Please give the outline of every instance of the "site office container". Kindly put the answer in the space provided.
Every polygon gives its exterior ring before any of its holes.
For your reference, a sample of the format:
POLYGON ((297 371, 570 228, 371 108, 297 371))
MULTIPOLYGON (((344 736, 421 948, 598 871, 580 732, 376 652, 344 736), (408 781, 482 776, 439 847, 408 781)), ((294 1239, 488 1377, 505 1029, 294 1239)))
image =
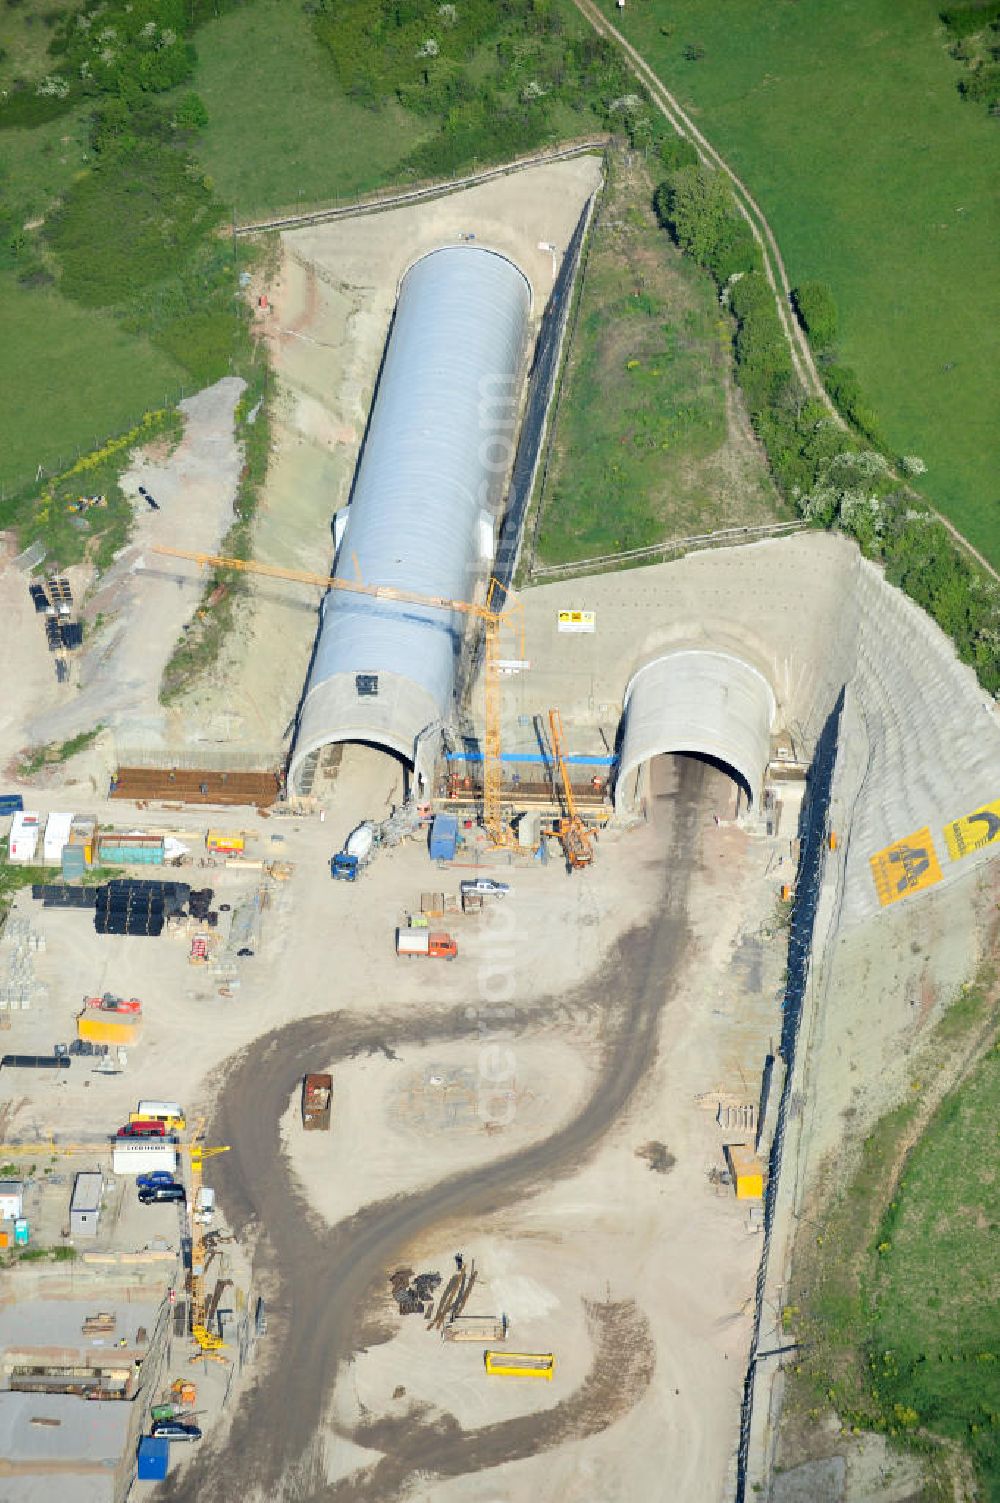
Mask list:
POLYGON ((458 817, 450 814, 440 814, 435 817, 431 826, 429 841, 430 859, 450 861, 454 859, 456 853, 458 834, 458 817))
POLYGON ((37 812, 21 810, 15 813, 11 825, 8 844, 9 858, 11 862, 28 864, 35 858, 39 837, 39 816, 37 812))
POLYGON ((74 815, 70 812, 53 812, 49 814, 46 824, 43 841, 43 858, 46 863, 56 863, 61 860, 62 852, 69 842, 74 815))
POLYGON ((242 855, 246 848, 246 839, 242 833, 211 829, 206 833, 206 849, 211 853, 235 855, 242 855))
POLYGON ((162 1171, 175 1175, 177 1171, 178 1155, 175 1146, 162 1140, 145 1141, 127 1140, 115 1140, 112 1152, 112 1168, 115 1175, 134 1176, 162 1171))
POLYGON ((146 1120, 154 1120, 162 1122, 168 1131, 183 1131, 187 1125, 182 1107, 176 1102, 153 1100, 139 1100, 136 1112, 129 1115, 129 1121, 146 1120))

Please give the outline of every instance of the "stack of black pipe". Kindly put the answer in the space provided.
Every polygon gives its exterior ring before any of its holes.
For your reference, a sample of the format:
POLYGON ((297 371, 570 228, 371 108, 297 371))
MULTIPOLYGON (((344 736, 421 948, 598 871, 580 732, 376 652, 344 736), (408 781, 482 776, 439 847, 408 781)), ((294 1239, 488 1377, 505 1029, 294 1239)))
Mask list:
POLYGON ((99 888, 95 916, 95 928, 97 933, 154 937, 161 935, 166 918, 183 910, 190 897, 188 884, 119 879, 110 882, 99 888))

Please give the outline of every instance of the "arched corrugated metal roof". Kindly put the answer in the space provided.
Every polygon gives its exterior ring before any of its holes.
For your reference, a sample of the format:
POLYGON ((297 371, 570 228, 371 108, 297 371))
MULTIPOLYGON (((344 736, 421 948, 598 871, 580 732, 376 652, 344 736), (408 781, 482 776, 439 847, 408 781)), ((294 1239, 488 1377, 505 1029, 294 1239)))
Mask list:
MULTIPOLYGON (((418 593, 468 601, 481 573, 479 525, 482 512, 492 513, 512 455, 519 379, 530 310, 530 287, 524 275, 499 253, 462 245, 432 252, 412 266, 403 278, 354 487, 346 533, 340 548, 337 575, 418 593)), ((456 654, 464 632, 464 618, 444 611, 365 598, 334 590, 325 599, 317 645, 299 720, 289 777, 294 789, 306 759, 323 745, 357 739, 378 744, 412 761, 416 737, 432 721, 450 716, 456 654)))
POLYGON ((684 650, 658 657, 643 667, 631 679, 625 697, 620 757, 615 787, 615 808, 620 812, 632 809, 636 801, 637 772, 656 755, 678 752, 696 753, 725 762, 745 785, 755 806, 758 802, 770 752, 770 734, 776 706, 772 689, 758 669, 731 654, 708 650, 684 650))

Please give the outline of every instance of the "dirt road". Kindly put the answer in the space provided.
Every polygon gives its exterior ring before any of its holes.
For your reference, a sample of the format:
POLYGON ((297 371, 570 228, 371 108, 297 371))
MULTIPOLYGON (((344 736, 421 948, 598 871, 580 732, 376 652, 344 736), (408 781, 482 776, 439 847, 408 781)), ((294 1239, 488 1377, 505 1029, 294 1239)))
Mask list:
POLYGON ((235 1061, 225 1082, 209 1140, 233 1144, 215 1179, 229 1220, 239 1233, 262 1229, 256 1283, 266 1292, 269 1312, 268 1370, 243 1400, 223 1448, 205 1450, 162 1493, 175 1502, 214 1499, 378 1500, 395 1499, 416 1471, 459 1477, 606 1427, 640 1397, 653 1374, 654 1356, 642 1313, 632 1305, 610 1304, 591 1309, 595 1362, 581 1389, 553 1410, 465 1433, 450 1419, 383 1421, 352 1437, 384 1453, 375 1468, 333 1486, 323 1479, 320 1438, 337 1370, 359 1348, 385 1339, 366 1311, 410 1241, 450 1218, 486 1216, 554 1180, 574 1174, 628 1110, 630 1100, 656 1056, 659 1024, 687 938, 687 878, 711 771, 690 759, 660 767, 653 814, 661 856, 640 874, 663 890, 662 906, 654 921, 625 935, 605 967, 571 994, 532 1008, 532 1020, 580 1015, 595 1018, 605 1059, 597 1088, 573 1120, 545 1141, 423 1191, 369 1206, 331 1229, 319 1223, 293 1183, 279 1145, 278 1123, 299 1078, 318 1058, 335 1062, 360 1051, 466 1035, 470 1025, 464 1008, 429 1020, 409 1017, 390 1028, 335 1014, 309 1019, 264 1036, 235 1061))

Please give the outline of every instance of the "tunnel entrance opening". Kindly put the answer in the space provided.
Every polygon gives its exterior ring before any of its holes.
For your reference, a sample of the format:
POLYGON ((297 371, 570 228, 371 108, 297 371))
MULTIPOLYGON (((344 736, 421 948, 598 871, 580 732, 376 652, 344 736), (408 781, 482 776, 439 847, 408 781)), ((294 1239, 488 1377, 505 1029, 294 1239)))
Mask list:
POLYGON ((706 797, 712 800, 715 812, 727 819, 740 817, 752 804, 752 792, 745 778, 740 771, 722 759, 712 755, 696 751, 678 750, 667 752, 654 759, 650 772, 650 792, 653 790, 655 763, 671 762, 678 766, 690 762, 700 764, 707 770, 704 782, 706 797))
POLYGON ((381 820, 410 796, 413 770, 411 763, 392 748, 374 742, 345 740, 326 744, 319 752, 311 791, 317 799, 339 815, 357 823, 365 819, 381 820))

